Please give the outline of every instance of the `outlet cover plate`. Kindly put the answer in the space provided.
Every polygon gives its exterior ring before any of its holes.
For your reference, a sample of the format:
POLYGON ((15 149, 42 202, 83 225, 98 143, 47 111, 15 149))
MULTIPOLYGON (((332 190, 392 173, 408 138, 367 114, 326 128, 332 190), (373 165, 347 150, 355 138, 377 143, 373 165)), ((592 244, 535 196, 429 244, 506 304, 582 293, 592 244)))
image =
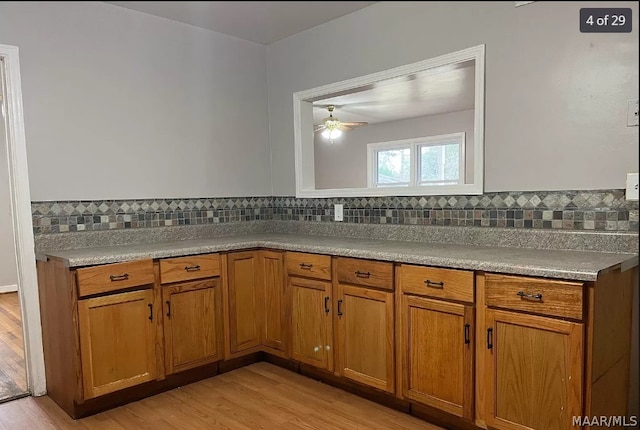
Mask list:
POLYGON ((628 113, 627 126, 631 127, 639 125, 639 102, 636 98, 636 100, 630 100, 628 104, 628 113))
POLYGON ((626 190, 626 200, 630 200, 637 201, 639 198, 639 174, 637 173, 627 173, 626 190))
POLYGON ((334 207, 334 221, 342 222, 343 220, 343 204, 335 204, 334 207))

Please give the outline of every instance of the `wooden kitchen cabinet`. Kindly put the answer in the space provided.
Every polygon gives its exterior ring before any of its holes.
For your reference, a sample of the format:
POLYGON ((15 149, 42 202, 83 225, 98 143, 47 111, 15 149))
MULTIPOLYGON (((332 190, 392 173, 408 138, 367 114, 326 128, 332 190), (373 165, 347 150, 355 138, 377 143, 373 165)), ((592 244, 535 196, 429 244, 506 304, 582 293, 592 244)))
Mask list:
POLYGON ((164 317, 165 370, 166 374, 170 374, 206 364, 218 361, 223 359, 223 321, 221 285, 219 277, 185 282, 162 286, 162 300, 165 312, 164 317))
POLYGON ((263 302, 263 294, 261 294, 263 283, 260 275, 258 251, 231 252, 226 256, 227 284, 227 298, 225 306, 227 306, 228 324, 228 357, 233 357, 247 353, 251 353, 260 348, 262 336, 263 302))
POLYGON ((402 342, 399 347, 401 351, 403 396, 408 399, 443 410, 457 416, 471 419, 473 414, 473 354, 472 333, 474 309, 469 305, 448 302, 409 295, 403 295, 401 309, 402 342))
POLYGON ((332 278, 332 273, 331 256, 315 254, 295 252, 286 252, 286 271, 289 276, 295 276, 330 281, 332 278))
POLYGON ((513 430, 574 428, 571 416, 627 416, 634 271, 617 266, 587 282, 510 275, 263 249, 222 254, 210 254, 69 268, 63 258, 52 256, 37 262, 47 394, 75 419, 122 402, 143 397, 261 359, 272 361, 329 383, 370 394, 374 386, 376 398, 440 420, 443 427, 470 427, 513 430))
POLYGON ((79 300, 78 305, 80 348, 82 365, 82 378, 84 390, 84 398, 88 399, 109 393, 156 379, 157 374, 155 350, 157 322, 153 307, 154 299, 152 290, 146 290, 127 292, 79 300))
POLYGON ((288 276, 288 293, 291 303, 291 358, 329 371, 333 370, 333 340, 331 306, 331 282, 288 276))
POLYGON ((258 254, 261 275, 262 279, 261 292, 264 296, 264 317, 262 333, 262 344, 269 352, 280 355, 285 355, 287 348, 288 318, 288 307, 286 303, 286 279, 284 265, 284 253, 276 251, 260 250, 258 254))
POLYGON ((393 263, 353 258, 339 257, 333 259, 335 276, 334 285, 335 296, 334 319, 336 346, 335 351, 336 359, 336 374, 360 383, 391 393, 395 392, 395 341, 393 263))
POLYGON ((336 308, 337 322, 336 332, 337 338, 337 360, 336 367, 338 374, 355 381, 393 394, 395 388, 394 343, 394 296, 391 292, 347 285, 340 283, 337 289, 337 304, 336 308))
POLYGON ((563 429, 580 428, 572 425, 572 417, 582 415, 583 342, 584 328, 583 324, 544 317, 490 309, 486 312, 487 330, 487 351, 489 356, 487 360, 486 377, 488 397, 490 412, 487 417, 487 424, 497 429, 513 430, 520 429, 563 429))
POLYGON ((168 375, 224 359, 224 340, 222 287, 220 279, 221 271, 221 258, 218 253, 161 259, 159 263, 159 274, 162 285, 162 305, 163 309, 165 372, 168 375))
POLYGON ((215 277, 221 276, 221 258, 219 254, 215 253, 214 254, 194 255, 183 257, 161 259, 159 262, 160 276, 160 280, 162 284, 167 284, 191 280, 215 277))
POLYGON ((227 319, 227 359, 263 350, 282 357, 287 357, 287 338, 289 318, 286 296, 286 279, 284 265, 284 254, 278 251, 261 250, 230 253, 224 257, 226 270, 226 298, 225 302, 227 319))
POLYGON ((585 332, 583 320, 584 287, 582 283, 495 274, 486 274, 484 278, 485 318, 486 331, 484 388, 487 405, 486 424, 492 427, 506 430, 527 429, 563 429, 580 428, 572 424, 572 417, 583 415, 584 341, 585 332))
POLYGON ((473 272, 402 264, 397 267, 398 297, 398 336, 399 386, 398 393, 400 397, 441 410, 453 415, 470 420, 474 413, 474 356, 475 308, 473 302, 475 291, 473 272))

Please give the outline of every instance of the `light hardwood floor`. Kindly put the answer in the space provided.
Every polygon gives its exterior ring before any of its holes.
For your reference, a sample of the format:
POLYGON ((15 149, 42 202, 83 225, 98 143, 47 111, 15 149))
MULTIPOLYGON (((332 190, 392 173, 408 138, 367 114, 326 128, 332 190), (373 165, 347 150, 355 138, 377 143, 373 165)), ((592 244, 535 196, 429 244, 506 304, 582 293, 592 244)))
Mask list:
POLYGON ((440 428, 418 419, 358 397, 341 390, 267 363, 258 363, 201 381, 74 422, 48 397, 20 399, 0 405, 0 430, 81 429, 156 429, 225 429, 240 430, 273 429, 283 430, 296 429, 342 429, 346 430, 369 429, 413 429, 436 430, 440 428))
POLYGON ((18 297, 17 293, 4 293, 0 295, 0 400, 16 396, 26 392, 26 374, 25 367, 23 335, 18 297))

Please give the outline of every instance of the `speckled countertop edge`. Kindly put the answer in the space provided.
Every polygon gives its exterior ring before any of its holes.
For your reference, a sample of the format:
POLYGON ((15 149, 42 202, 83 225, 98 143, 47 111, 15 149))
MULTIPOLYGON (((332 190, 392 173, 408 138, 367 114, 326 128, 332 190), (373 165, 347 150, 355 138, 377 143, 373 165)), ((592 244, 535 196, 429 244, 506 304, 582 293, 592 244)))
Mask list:
POLYGON ((467 245, 449 245, 399 241, 282 234, 258 234, 200 239, 65 250, 39 251, 36 258, 44 260, 48 257, 61 258, 69 268, 150 258, 162 258, 255 248, 264 248, 325 254, 452 268, 584 281, 595 281, 599 274, 618 267, 631 268, 638 265, 638 255, 578 251, 544 250, 521 248, 490 247, 467 245))

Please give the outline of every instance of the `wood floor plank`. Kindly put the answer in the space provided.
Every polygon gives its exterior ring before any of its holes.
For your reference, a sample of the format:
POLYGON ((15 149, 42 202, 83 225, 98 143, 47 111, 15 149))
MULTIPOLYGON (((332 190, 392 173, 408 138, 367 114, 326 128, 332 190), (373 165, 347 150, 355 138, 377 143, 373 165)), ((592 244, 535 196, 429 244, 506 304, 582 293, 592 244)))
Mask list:
POLYGON ((159 430, 180 430, 184 429, 205 430, 213 429, 244 430, 270 429, 285 430, 301 429, 306 430, 367 430, 371 429, 436 430, 440 428, 416 418, 371 402, 341 390, 267 363, 258 363, 201 381, 89 417, 75 421, 70 418, 48 397, 33 398, 29 397, 0 405, 0 430, 51 430, 55 429, 108 430, 140 429, 159 430))
POLYGON ((27 388, 26 379, 26 373, 24 355, 24 346, 18 294, 15 292, 0 294, 0 400, 16 396, 25 393, 27 388))

